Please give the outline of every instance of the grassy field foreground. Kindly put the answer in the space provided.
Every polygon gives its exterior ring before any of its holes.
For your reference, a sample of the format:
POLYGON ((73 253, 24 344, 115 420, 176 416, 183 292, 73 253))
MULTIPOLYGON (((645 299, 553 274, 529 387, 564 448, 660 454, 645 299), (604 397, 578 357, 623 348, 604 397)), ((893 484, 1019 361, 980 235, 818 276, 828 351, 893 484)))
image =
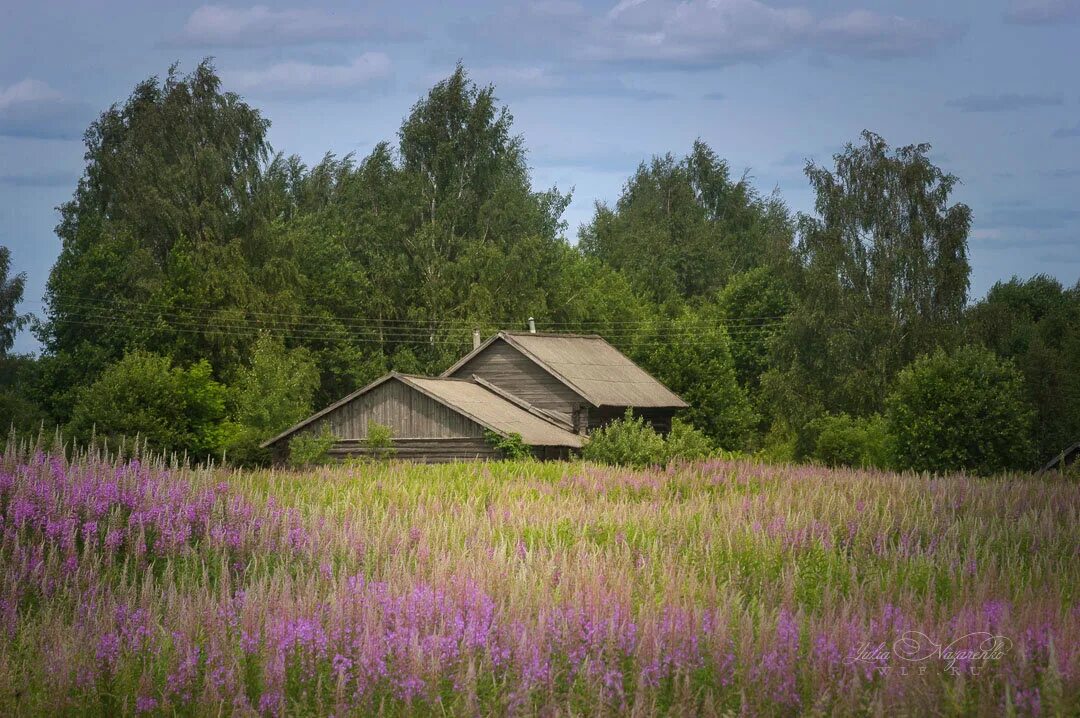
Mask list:
POLYGON ((625 471, 583 464, 491 463, 421 466, 402 464, 343 466, 302 472, 169 469, 151 462, 116 463, 99 457, 63 458, 8 449, 0 469, 0 714, 481 714, 597 715, 1076 714, 1080 694, 1080 485, 1056 479, 932 477, 717 461, 655 471, 625 471))

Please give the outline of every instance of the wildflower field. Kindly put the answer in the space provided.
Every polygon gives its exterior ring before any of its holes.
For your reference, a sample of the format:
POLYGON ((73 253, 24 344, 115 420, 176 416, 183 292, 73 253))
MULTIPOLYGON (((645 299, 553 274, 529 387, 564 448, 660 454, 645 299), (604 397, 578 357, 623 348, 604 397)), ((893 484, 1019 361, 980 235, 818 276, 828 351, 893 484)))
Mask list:
POLYGON ((335 466, 303 472, 176 468, 151 459, 119 461, 91 453, 73 459, 9 446, 0 467, 0 714, 315 715, 795 715, 1077 715, 1080 695, 1080 485, 1060 478, 927 476, 711 461, 664 470, 626 471, 579 463, 498 462, 424 466, 396 463, 335 466))

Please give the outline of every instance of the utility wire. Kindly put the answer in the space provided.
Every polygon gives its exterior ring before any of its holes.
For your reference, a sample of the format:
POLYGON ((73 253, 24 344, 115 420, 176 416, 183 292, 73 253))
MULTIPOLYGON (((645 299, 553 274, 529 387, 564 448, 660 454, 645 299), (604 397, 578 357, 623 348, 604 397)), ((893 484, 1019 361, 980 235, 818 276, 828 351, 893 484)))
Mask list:
MULTIPOLYGON (((468 319, 436 319, 432 320, 389 318, 340 318, 323 314, 309 314, 286 312, 277 312, 243 309, 243 314, 255 316, 276 317, 287 319, 312 319, 318 322, 334 322, 364 326, 403 325, 399 328, 424 328, 434 325, 471 325, 476 322, 468 319)), ((181 316, 174 310, 182 310, 189 314, 213 314, 230 309, 226 307, 195 306, 189 307, 166 307, 147 302, 110 300, 75 296, 56 304, 62 310, 67 307, 112 309, 121 310, 141 310, 181 316), (160 309, 172 309, 172 312, 165 312, 160 309)), ((563 322, 541 320, 546 326, 582 326, 637 325, 650 324, 651 320, 633 319, 626 320, 561 321, 563 322)), ((742 317, 725 321, 729 324, 741 324, 759 321, 784 319, 785 315, 742 317)), ((508 325, 515 324, 524 325, 525 321, 518 317, 498 324, 508 325)), ((34 302, 45 307, 46 302, 38 301, 34 302)))
MULTIPOLYGON (((305 323, 283 324, 243 318, 218 317, 205 319, 174 314, 158 313, 145 310, 105 310, 99 311, 71 312, 59 321, 91 320, 150 324, 155 325, 186 326, 223 329, 280 330, 304 333, 327 333, 340 331, 359 336, 371 336, 383 339, 389 337, 427 337, 436 332, 468 333, 470 330, 466 324, 457 325, 456 330, 448 324, 433 330, 410 327, 390 327, 383 329, 375 327, 352 327, 330 323, 305 323)), ((736 325, 728 326, 718 322, 703 322, 696 327, 680 328, 661 323, 658 327, 662 335, 694 335, 700 328, 725 327, 730 335, 748 334, 780 326, 783 322, 776 321, 752 325, 736 325)), ((605 332, 605 336, 629 339, 638 338, 640 334, 625 327, 614 331, 605 332)), ((653 323, 642 323, 642 327, 653 328, 653 323)))
MULTIPOLYGON (((64 319, 65 323, 86 326, 113 328, 120 326, 132 329, 160 332, 164 331, 200 335, 220 334, 232 336, 252 336, 264 331, 314 342, 338 342, 356 344, 412 344, 421 345, 444 344, 463 345, 469 343, 471 337, 463 330, 457 338, 446 334, 437 334, 420 337, 414 334, 387 332, 381 337, 371 334, 323 334, 311 329, 301 329, 273 326, 259 326, 240 324, 222 324, 210 322, 160 322, 136 318, 112 318, 101 316, 84 316, 79 319, 64 319)), ((660 337, 641 337, 630 335, 605 337, 617 342, 638 346, 654 346, 670 344, 672 340, 693 338, 698 332, 688 331, 669 331, 660 337)), ((730 343, 744 346, 751 344, 755 338, 753 331, 729 332, 730 343)))

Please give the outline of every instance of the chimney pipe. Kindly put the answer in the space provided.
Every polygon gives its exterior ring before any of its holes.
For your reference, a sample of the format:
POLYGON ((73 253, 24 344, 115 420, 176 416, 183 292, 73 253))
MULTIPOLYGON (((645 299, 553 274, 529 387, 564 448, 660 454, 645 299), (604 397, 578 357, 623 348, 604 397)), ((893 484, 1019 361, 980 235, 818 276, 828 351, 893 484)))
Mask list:
POLYGON ((481 344, 481 335, 479 329, 474 329, 472 334, 473 344, 473 349, 479 348, 481 344))
POLYGON ((528 319, 529 332, 532 334, 536 334, 536 330, 534 318, 531 315, 528 319))

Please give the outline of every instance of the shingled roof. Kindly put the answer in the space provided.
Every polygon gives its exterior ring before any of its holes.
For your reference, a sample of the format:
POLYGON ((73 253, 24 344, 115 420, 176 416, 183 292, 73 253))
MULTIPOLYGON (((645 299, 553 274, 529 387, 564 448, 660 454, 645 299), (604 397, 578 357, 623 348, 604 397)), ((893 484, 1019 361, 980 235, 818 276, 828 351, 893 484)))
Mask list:
POLYGON ((464 357, 443 373, 444 378, 452 374, 495 341, 505 341, 565 384, 594 406, 654 408, 682 408, 688 406, 684 401, 601 337, 597 335, 563 334, 501 331, 464 357))

